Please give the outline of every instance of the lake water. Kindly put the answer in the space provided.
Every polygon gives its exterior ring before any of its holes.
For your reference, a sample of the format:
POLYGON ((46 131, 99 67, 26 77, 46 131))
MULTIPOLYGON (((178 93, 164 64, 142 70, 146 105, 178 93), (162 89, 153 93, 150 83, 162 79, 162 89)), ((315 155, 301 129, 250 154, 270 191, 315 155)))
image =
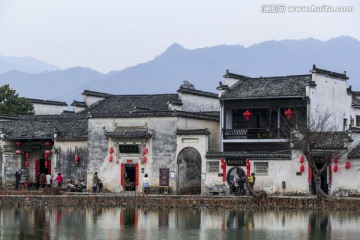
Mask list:
POLYGON ((41 209, 25 208, 12 209, 8 208, 0 208, 0 239, 79 239, 165 239, 202 239, 206 240, 213 239, 305 239, 360 239, 360 213, 343 213, 339 212, 321 213, 298 211, 249 211, 210 209, 149 209, 111 208, 45 208, 41 209))

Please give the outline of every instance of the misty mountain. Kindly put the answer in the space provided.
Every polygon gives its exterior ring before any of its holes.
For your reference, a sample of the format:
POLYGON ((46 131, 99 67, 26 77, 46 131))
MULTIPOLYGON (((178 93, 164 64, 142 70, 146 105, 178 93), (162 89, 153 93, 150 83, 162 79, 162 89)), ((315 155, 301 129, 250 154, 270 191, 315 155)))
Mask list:
POLYGON ((39 73, 47 71, 52 71, 60 69, 57 66, 41 61, 35 59, 30 57, 13 57, 1 56, 0 54, 0 74, 5 73, 5 72, 14 70, 21 71, 27 73, 39 73))
POLYGON ((215 92, 219 82, 223 80, 226 69, 233 73, 254 77, 303 74, 308 74, 314 63, 320 68, 338 72, 346 71, 354 90, 360 90, 360 82, 355 80, 360 79, 360 41, 349 37, 339 37, 326 41, 321 41, 313 39, 297 40, 267 41, 247 47, 236 45, 225 45, 189 50, 176 43, 172 45, 164 52, 150 61, 119 71, 113 71, 107 74, 103 74, 87 68, 76 68, 55 71, 38 74, 29 74, 11 71, 0 75, 0 84, 8 83, 22 96, 33 98, 62 100, 70 103, 74 100, 82 101, 81 93, 86 89, 95 91, 120 94, 174 93, 185 79, 194 84, 197 89, 215 92))

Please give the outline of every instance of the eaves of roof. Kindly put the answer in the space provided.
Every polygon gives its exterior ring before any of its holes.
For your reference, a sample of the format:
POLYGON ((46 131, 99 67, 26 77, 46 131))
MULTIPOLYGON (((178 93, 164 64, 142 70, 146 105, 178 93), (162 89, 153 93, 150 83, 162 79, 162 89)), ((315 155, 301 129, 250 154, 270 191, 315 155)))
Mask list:
POLYGON ((84 90, 82 94, 83 95, 90 96, 99 97, 106 98, 112 96, 112 94, 97 92, 88 90, 84 90))
POLYGON ((29 101, 34 104, 52 105, 63 106, 68 106, 66 102, 55 101, 47 100, 35 99, 27 98, 25 98, 29 101))
POLYGON ((177 91, 179 93, 187 93, 189 94, 201 96, 213 98, 217 99, 218 97, 218 95, 216 94, 211 92, 207 92, 194 89, 184 88, 180 87, 177 91))
POLYGON ((126 112, 104 113, 90 113, 89 118, 133 118, 154 117, 180 117, 198 119, 203 120, 216 121, 220 121, 220 117, 218 116, 214 116, 214 114, 198 113, 191 112, 173 111, 132 111, 130 112, 126 112))
POLYGON ((177 135, 209 135, 210 133, 207 128, 203 129, 177 129, 177 135))
POLYGON ((220 158, 229 159, 238 159, 245 158, 251 160, 258 159, 265 160, 269 159, 278 160, 291 160, 291 153, 259 153, 251 152, 253 153, 241 152, 209 152, 211 151, 207 152, 205 157, 208 159, 222 159, 220 158))

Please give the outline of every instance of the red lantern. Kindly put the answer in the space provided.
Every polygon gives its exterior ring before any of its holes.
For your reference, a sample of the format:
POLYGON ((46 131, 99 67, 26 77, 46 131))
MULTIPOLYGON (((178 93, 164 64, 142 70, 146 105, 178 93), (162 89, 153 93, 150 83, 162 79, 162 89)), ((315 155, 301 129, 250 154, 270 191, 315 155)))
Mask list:
POLYGON ((338 166, 335 162, 333 169, 334 172, 337 172, 338 170, 338 166))
POLYGON ((45 160, 46 159, 48 159, 48 154, 46 152, 44 155, 45 160))
POLYGON ((305 169, 303 164, 301 164, 300 167, 300 172, 304 172, 305 169))
POLYGON ((29 159, 29 153, 28 152, 25 154, 25 158, 28 159, 29 159))
POLYGON ((290 109, 287 109, 285 112, 286 117, 289 119, 291 119, 292 115, 293 116, 294 113, 295 112, 290 109))
POLYGON ((22 144, 22 142, 20 141, 16 141, 16 144, 19 148, 22 144))
POLYGON ((45 150, 45 154, 49 154, 47 155, 51 154, 51 150, 45 150))
POLYGON ((18 151, 17 149, 15 153, 17 154, 15 155, 21 155, 22 153, 22 151, 18 149, 18 151))
POLYGON ((113 160, 113 156, 111 155, 109 155, 109 162, 112 162, 113 160))
POLYGON ((252 114, 253 113, 248 110, 247 110, 243 113, 243 117, 244 116, 246 121, 248 121, 252 115, 252 114))
POLYGON ((110 154, 114 153, 114 151, 113 147, 111 147, 110 146, 109 151, 110 154))
POLYGON ((45 168, 49 167, 48 166, 48 161, 46 159, 44 164, 45 168))
POLYGON ((301 155, 300 158, 300 163, 304 163, 304 159, 305 159, 303 155, 301 155))
POLYGON ((26 160, 25 165, 28 169, 29 166, 29 162, 30 161, 26 160))
POLYGON ((77 153, 75 156, 75 162, 78 163, 79 161, 79 157, 77 153))
POLYGON ((338 156, 334 156, 334 159, 333 160, 335 164, 337 164, 339 160, 339 157, 338 156))
POLYGON ((351 165, 349 160, 347 160, 345 164, 345 168, 348 169, 349 169, 351 165))
POLYGON ((44 144, 47 148, 48 147, 52 146, 52 141, 48 140, 46 140, 44 144))
POLYGON ((145 147, 142 148, 142 153, 145 154, 149 153, 148 152, 148 149, 145 147))
POLYGON ((221 161, 222 161, 221 165, 223 181, 224 183, 226 180, 226 163, 224 159, 222 157, 221 161))
POLYGON ((146 163, 147 162, 147 158, 148 157, 144 156, 142 158, 142 163, 146 163))

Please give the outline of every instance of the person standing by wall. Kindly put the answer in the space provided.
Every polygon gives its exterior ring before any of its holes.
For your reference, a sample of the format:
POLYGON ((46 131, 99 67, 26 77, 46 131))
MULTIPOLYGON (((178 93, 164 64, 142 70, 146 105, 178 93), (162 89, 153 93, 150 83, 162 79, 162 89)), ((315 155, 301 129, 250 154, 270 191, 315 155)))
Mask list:
POLYGON ((252 175, 248 177, 249 184, 252 190, 253 190, 253 189, 255 182, 255 174, 253 173, 250 174, 252 175))
POLYGON ((93 176, 93 185, 92 187, 94 194, 96 191, 99 183, 98 172, 95 172, 93 176))
POLYGON ((235 190, 234 188, 235 196, 239 196, 239 186, 240 180, 239 173, 236 173, 234 176, 233 182, 234 186, 235 190))
POLYGON ((143 190, 145 194, 149 194, 150 192, 150 184, 149 180, 148 175, 146 172, 143 178, 143 190))
POLYGON ((46 182, 46 176, 44 172, 42 172, 39 177, 40 188, 38 189, 40 190, 44 189, 46 182))
POLYGON ((19 188, 20 181, 21 177, 21 172, 20 171, 16 171, 15 174, 15 178, 16 182, 15 189, 18 190, 19 188))
POLYGON ((48 172, 46 175, 46 184, 49 189, 51 186, 51 176, 48 172))

